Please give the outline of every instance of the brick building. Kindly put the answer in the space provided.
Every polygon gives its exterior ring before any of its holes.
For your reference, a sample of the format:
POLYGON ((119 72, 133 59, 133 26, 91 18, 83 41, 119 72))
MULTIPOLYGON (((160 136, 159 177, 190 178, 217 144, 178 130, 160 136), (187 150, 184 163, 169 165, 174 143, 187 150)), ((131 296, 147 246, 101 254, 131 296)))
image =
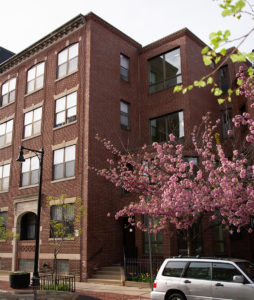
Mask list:
MULTIPOLYGON (((214 118, 222 116, 226 127, 232 114, 239 113, 244 107, 243 99, 232 101, 232 107, 226 108, 218 105, 207 89, 196 89, 184 95, 173 93, 173 86, 177 83, 189 84, 206 73, 208 67, 204 67, 200 53, 205 44, 186 28, 144 47, 92 13, 85 16, 79 15, 23 51, 11 57, 0 64, 0 81, 1 91, 0 114, 0 214, 6 221, 7 230, 19 235, 17 239, 12 241, 0 241, 0 268, 10 270, 32 270, 35 243, 34 238, 34 228, 38 197, 39 166, 37 158, 32 152, 24 151, 26 162, 22 164, 16 161, 20 146, 39 150, 43 147, 45 152, 43 169, 41 225, 40 230, 40 266, 46 262, 52 265, 53 253, 50 243, 50 233, 49 218, 53 216, 54 207, 46 207, 46 197, 66 194, 70 204, 76 196, 81 196, 87 212, 82 221, 82 233, 76 240, 65 240, 64 246, 58 257, 60 270, 79 274, 84 281, 91 276, 94 267, 122 263, 124 245, 128 256, 147 256, 147 237, 143 233, 126 227, 126 218, 116 221, 112 218, 107 217, 107 212, 116 212, 130 199, 131 195, 125 194, 89 170, 87 166, 104 167, 108 154, 95 139, 96 134, 105 137, 123 149, 135 149, 155 141, 163 141, 171 131, 188 142, 192 128, 207 111, 212 111, 214 118)), ((235 239, 224 236, 222 231, 208 231, 203 238, 202 255, 243 256, 252 259, 253 245, 253 237, 244 233, 235 239), (243 239, 246 243, 246 249, 241 247, 243 239)), ((166 233, 153 238, 153 253, 159 257, 174 255, 184 251, 184 244, 175 236, 170 236, 166 233)), ((230 64, 219 70, 218 79, 222 89, 234 82, 237 66, 230 64)), ((195 159, 191 151, 185 155, 195 159)), ((228 128, 224 127, 224 138, 228 128)))

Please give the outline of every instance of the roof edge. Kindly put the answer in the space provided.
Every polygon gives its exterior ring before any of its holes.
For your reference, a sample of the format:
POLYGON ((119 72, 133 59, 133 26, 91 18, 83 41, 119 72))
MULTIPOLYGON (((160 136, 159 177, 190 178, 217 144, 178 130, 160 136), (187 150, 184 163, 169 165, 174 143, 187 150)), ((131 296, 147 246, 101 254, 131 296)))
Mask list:
POLYGON ((24 49, 24 50, 8 59, 1 64, 0 65, 0 73, 2 73, 21 62, 26 59, 30 57, 41 50, 42 50, 65 35, 79 27, 84 24, 85 24, 85 17, 81 14, 80 14, 59 27, 47 35, 30 46, 24 49))

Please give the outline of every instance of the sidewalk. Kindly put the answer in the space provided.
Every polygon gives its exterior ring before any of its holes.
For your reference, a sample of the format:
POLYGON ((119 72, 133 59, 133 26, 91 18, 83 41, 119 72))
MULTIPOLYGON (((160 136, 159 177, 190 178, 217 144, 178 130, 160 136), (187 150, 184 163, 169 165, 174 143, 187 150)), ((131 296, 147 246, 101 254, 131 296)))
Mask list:
MULTIPOLYGON (((150 299, 150 293, 151 289, 149 288, 129 287, 113 285, 102 284, 92 283, 80 282, 76 282, 76 292, 79 293, 97 297, 103 300, 127 300, 131 299, 133 300, 150 299)), ((15 291, 9 285, 9 279, 8 274, 0 274, 0 292, 6 291, 11 292, 15 291)), ((31 288, 26 289, 31 291, 31 288)), ((22 290, 17 290, 18 292, 22 290)))

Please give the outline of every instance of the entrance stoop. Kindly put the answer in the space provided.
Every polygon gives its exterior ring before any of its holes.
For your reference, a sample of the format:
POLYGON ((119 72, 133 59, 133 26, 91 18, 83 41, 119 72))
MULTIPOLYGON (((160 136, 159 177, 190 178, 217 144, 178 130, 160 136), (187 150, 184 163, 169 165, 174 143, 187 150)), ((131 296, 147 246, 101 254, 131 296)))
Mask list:
POLYGON ((124 272, 123 267, 119 266, 110 266, 108 267, 103 267, 97 270, 95 274, 90 278, 88 280, 89 283, 93 283, 119 285, 124 285, 125 278, 124 277, 124 272))

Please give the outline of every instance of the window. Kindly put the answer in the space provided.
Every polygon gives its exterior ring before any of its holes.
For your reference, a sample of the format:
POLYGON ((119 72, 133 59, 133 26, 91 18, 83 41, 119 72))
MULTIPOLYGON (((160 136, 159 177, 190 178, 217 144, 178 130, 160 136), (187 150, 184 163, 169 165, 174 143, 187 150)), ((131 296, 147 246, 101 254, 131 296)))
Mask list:
POLYGON ((233 127, 232 118, 232 109, 230 108, 227 109, 222 111, 222 123, 223 137, 226 138, 232 136, 229 131, 232 131, 233 127))
POLYGON ((42 108, 43 107, 41 107, 34 110, 25 113, 24 120, 24 138, 25 138, 39 134, 40 134, 41 130, 42 109, 42 108))
POLYGON ((77 91, 73 93, 69 94, 61 98, 56 100, 56 108, 55 121, 55 125, 56 127, 61 126, 67 123, 70 123, 76 120, 77 106, 77 91))
POLYGON ((233 276, 240 275, 242 275, 238 269, 234 266, 232 264, 224 263, 213 263, 213 276, 212 280, 216 281, 233 282, 233 276))
POLYGON ((215 243, 215 253, 218 254, 224 254, 225 252, 225 239, 224 230, 223 225, 216 222, 215 223, 214 231, 215 243))
POLYGON ((10 170, 10 164, 4 164, 6 165, 1 165, 0 168, 0 192, 3 191, 8 191, 9 187, 10 170))
POLYGON ((128 81, 129 81, 129 58, 126 56, 122 54, 120 54, 120 76, 123 80, 128 81))
POLYGON ((120 101, 120 121, 121 127, 126 128, 124 129, 128 129, 130 128, 129 113, 129 103, 123 102, 125 101, 120 101))
POLYGON ((10 120, 1 124, 0 125, 0 147, 2 147, 11 144, 12 140, 13 121, 13 120, 10 120))
POLYGON ((0 239, 5 239, 6 228, 7 212, 0 212, 0 239))
POLYGON ((184 136, 184 126, 183 111, 179 111, 181 112, 172 113, 165 116, 164 116, 150 120, 150 125, 151 143, 156 142, 163 142, 168 140, 169 136, 169 134, 173 134, 178 138, 183 138, 184 136))
POLYGON ((38 184, 39 180, 39 160, 37 156, 33 156, 35 157, 28 158, 22 163, 21 180, 21 185, 22 187, 32 185, 38 184))
POLYGON ((21 220, 20 236, 20 240, 34 240, 35 238, 35 233, 36 219, 36 215, 34 214, 35 213, 29 212, 24 215, 23 216, 21 220))
POLYGON ((54 151, 54 160, 53 175, 53 179, 56 180, 58 179, 71 177, 75 175, 75 145, 73 145, 68 147, 59 149, 54 151))
POLYGON ((164 269, 162 274, 163 276, 176 277, 181 277, 183 271, 186 264, 186 262, 182 261, 169 261, 166 265, 164 269))
POLYGON ((165 53, 153 58, 148 61, 149 77, 149 93, 152 93, 177 84, 182 83, 181 68, 180 48, 165 53))
POLYGON ((34 259, 19 259, 19 270, 23 271, 27 271, 32 272, 30 271, 34 270, 34 259))
POLYGON ((61 259, 57 259, 57 273, 64 273, 69 274, 69 260, 61 259))
POLYGON ((185 278, 189 278, 205 280, 211 280, 211 270, 210 263, 208 262, 191 262, 187 270, 184 275, 185 278))
POLYGON ((65 204, 63 205, 57 205, 51 206, 50 213, 50 236, 51 238, 55 238, 70 237, 74 235, 74 205, 72 204, 65 204))
POLYGON ((4 106, 8 104, 9 103, 13 102, 15 99, 15 94, 16 82, 16 78, 13 78, 9 80, 2 85, 2 95, 1 99, 0 106, 4 106))
POLYGON ((43 87, 44 75, 44 69, 45 63, 43 62, 36 65, 29 70, 28 69, 27 76, 27 93, 30 93, 39 89, 43 87))
POLYGON ((72 73, 78 69, 78 43, 76 43, 63 50, 58 54, 58 78, 60 78, 72 73))
POLYGON ((225 93, 228 91, 229 87, 229 83, 228 66, 226 65, 220 68, 218 72, 219 72, 219 87, 222 92, 225 93))
MULTIPOLYGON (((160 231, 156 234, 150 234, 152 253, 154 255, 162 255, 163 253, 163 242, 162 244, 163 239, 163 235, 162 231, 160 231)), ((143 234, 144 240, 143 238, 144 248, 144 254, 149 254, 149 239, 148 234, 150 233, 144 232, 143 234)), ((148 226, 148 218, 149 217, 145 216, 145 222, 148 226)), ((157 219, 153 218, 152 217, 152 221, 153 223, 157 221, 157 219)))

